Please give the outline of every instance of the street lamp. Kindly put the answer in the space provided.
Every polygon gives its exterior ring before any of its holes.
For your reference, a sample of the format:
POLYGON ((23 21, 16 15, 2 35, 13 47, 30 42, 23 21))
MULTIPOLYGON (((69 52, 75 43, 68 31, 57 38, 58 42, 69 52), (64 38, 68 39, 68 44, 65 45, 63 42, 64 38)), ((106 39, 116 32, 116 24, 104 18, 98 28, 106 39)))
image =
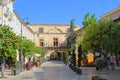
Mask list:
MULTIPOLYGON (((23 64, 24 66, 23 61, 22 55, 23 57, 22 52, 23 54, 22 47, 22 46, 20 48, 19 59, 19 63, 17 64, 19 64, 18 68, 19 66, 19 71, 22 72, 23 70, 23 64)), ((21 30, 20 28, 21 33, 20 31, 21 39, 22 39, 23 34, 23 24, 26 24, 24 25, 28 27, 29 25, 28 20, 29 18, 28 17, 21 20, 21 30), (27 20, 26 22, 24 21, 27 20)), ((22 40, 21 41, 21 45, 22 44, 22 40)))
POLYGON ((3 11, 5 5, 6 6, 8 4, 9 0, 0 0, 0 4, 2 5, 2 26, 4 23, 4 14, 3 16, 4 13, 4 9, 3 11))

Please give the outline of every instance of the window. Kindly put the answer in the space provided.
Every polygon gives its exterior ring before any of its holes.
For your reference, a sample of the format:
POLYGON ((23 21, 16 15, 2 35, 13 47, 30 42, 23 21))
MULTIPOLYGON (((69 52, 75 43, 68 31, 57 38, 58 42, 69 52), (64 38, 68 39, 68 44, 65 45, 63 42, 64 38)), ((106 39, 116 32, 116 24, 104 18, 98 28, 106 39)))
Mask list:
POLYGON ((9 12, 10 12, 8 7, 6 7, 6 13, 9 14, 9 12))
POLYGON ((44 40, 42 39, 40 39, 40 46, 44 46, 44 40))
POLYGON ((58 46, 58 38, 54 38, 53 41, 54 46, 58 46))
POLYGON ((70 32, 70 28, 67 28, 67 32, 70 32))
POLYGON ((10 11, 10 15, 9 13, 11 19, 13 15, 10 11))
POLYGON ((43 28, 39 28, 39 33, 43 33, 43 28))

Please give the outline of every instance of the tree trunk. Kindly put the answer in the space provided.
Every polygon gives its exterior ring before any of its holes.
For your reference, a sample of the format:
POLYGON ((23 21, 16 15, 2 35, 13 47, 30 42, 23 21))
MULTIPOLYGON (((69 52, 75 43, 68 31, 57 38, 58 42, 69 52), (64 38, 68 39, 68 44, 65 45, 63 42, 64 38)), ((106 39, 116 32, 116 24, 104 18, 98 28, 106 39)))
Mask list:
POLYGON ((3 79, 4 75, 4 64, 2 62, 2 67, 1 76, 3 79))
POLYGON ((24 71, 26 67, 25 60, 25 56, 23 56, 23 65, 22 63, 23 66, 24 71))
POLYGON ((115 55, 116 57, 116 63, 118 67, 119 65, 118 56, 117 55, 117 51, 115 55))

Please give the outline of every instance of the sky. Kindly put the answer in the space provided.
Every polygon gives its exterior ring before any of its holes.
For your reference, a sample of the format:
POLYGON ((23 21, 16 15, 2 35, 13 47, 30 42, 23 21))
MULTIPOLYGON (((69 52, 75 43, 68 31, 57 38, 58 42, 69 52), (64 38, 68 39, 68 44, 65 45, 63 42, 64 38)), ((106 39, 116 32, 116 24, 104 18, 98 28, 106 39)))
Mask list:
POLYGON ((26 21, 28 21, 32 24, 70 24, 70 20, 74 19, 75 20, 74 23, 79 26, 81 27, 83 26, 82 24, 85 13, 86 15, 88 12, 92 15, 94 14, 97 19, 98 20, 99 20, 101 16, 110 11, 118 7, 119 5, 120 7, 120 0, 16 0, 16 2, 14 4, 14 8, 20 17, 20 18, 25 20, 26 17, 26 21))

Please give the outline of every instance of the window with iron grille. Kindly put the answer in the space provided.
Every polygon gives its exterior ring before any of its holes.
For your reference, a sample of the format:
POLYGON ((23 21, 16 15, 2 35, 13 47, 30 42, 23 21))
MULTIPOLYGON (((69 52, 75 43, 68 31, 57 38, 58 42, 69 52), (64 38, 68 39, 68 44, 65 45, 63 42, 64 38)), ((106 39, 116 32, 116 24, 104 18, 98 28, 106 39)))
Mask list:
POLYGON ((39 28, 39 33, 43 33, 43 28, 39 28))
POLYGON ((58 46, 58 38, 53 38, 53 44, 54 46, 58 46))

